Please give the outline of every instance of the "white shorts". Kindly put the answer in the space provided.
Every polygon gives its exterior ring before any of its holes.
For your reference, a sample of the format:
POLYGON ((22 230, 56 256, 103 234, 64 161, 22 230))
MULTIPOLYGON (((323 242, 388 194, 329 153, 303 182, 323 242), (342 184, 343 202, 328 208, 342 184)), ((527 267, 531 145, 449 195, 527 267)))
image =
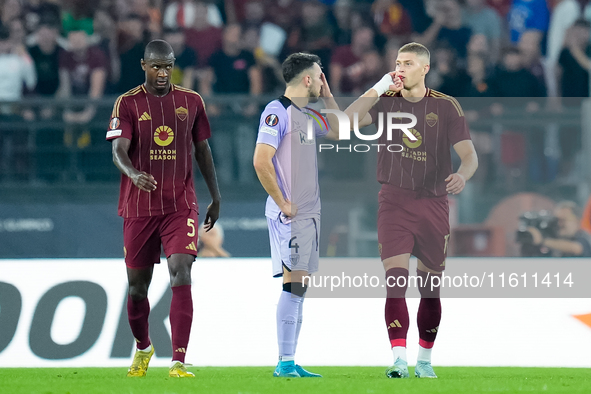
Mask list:
POLYGON ((319 245, 320 223, 319 219, 312 218, 308 219, 298 220, 286 224, 280 219, 271 219, 267 217, 269 231, 273 272, 273 277, 281 277, 283 274, 283 266, 289 271, 298 270, 305 271, 311 274, 317 272, 319 267, 319 245))

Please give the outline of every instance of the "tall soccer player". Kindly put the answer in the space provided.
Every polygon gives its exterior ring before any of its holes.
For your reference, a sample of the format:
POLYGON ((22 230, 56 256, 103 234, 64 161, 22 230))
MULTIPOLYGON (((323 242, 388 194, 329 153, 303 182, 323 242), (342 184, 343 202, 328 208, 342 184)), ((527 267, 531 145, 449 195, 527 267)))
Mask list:
POLYGON ((193 317, 191 290, 191 268, 197 252, 198 209, 192 170, 192 151, 194 146, 196 160, 213 200, 208 207, 205 219, 205 229, 212 229, 219 215, 220 198, 213 160, 207 140, 211 134, 203 100, 196 92, 171 84, 170 80, 175 60, 173 50, 167 42, 155 39, 146 46, 141 66, 146 76, 145 83, 120 96, 115 103, 106 139, 112 141, 113 162, 122 173, 118 214, 124 218, 124 253, 129 287, 127 305, 129 323, 138 347, 127 376, 144 377, 155 348, 151 344, 148 327, 149 305, 147 295, 155 264, 160 262, 161 244, 167 257, 172 295, 170 314, 173 354, 169 377, 195 377, 187 371, 184 363, 193 317))
MULTIPOLYGON (((320 206, 316 144, 316 137, 324 136, 335 139, 338 128, 329 128, 324 117, 305 105, 322 97, 327 108, 338 109, 322 70, 319 56, 303 53, 296 53, 289 56, 282 65, 283 76, 287 85, 284 95, 268 104, 261 115, 257 143, 254 155, 254 166, 260 182, 269 195, 266 205, 266 215, 268 223, 274 277, 283 277, 283 288, 277 307, 277 331, 279 350, 279 361, 273 375, 277 377, 322 377, 309 371, 294 363, 295 352, 302 323, 303 303, 307 287, 303 278, 317 271, 319 264, 320 206)), ((331 125, 337 124, 337 119, 331 114, 329 121, 331 125)))
POLYGON ((362 128, 375 121, 376 109, 384 114, 395 112, 411 113, 418 119, 415 127, 409 130, 415 136, 414 141, 400 130, 393 130, 391 142, 387 140, 387 132, 382 133, 379 143, 387 145, 397 144, 404 149, 382 149, 378 151, 377 179, 383 185, 379 193, 378 232, 379 248, 388 283, 385 318, 395 364, 385 372, 389 378, 409 378, 406 351, 406 339, 409 326, 409 317, 405 297, 409 273, 409 259, 411 254, 418 258, 417 275, 423 285, 419 287, 421 298, 417 318, 420 340, 415 375, 422 378, 436 378, 431 363, 431 353, 438 330, 441 317, 440 287, 431 288, 432 277, 440 275, 445 268, 446 252, 450 234, 448 201, 447 194, 459 194, 477 169, 478 163, 462 108, 454 98, 425 87, 425 78, 430 66, 430 53, 426 47, 417 43, 409 43, 400 48, 396 62, 396 70, 386 75, 345 111, 351 120, 356 112, 362 128), (455 174, 452 169, 451 146, 461 158, 461 164, 455 174), (371 109, 376 103, 380 104, 370 113, 371 109), (406 286, 394 286, 397 282, 406 286))

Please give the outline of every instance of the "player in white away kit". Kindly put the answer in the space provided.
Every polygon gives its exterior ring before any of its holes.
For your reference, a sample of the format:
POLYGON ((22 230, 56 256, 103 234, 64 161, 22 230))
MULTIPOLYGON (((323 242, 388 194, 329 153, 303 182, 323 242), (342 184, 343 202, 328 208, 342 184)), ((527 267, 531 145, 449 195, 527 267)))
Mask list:
MULTIPOLYGON (((321 68, 320 60, 316 55, 296 53, 289 56, 282 65, 284 78, 287 84, 285 94, 268 104, 261 116, 256 148, 254 155, 254 166, 261 183, 269 195, 266 205, 266 215, 269 229, 274 277, 283 276, 283 289, 277 307, 277 328, 279 351, 279 362, 273 375, 277 377, 321 377, 321 375, 310 373, 294 362, 295 351, 302 322, 302 309, 306 287, 302 278, 317 271, 319 260, 320 204, 316 147, 316 137, 338 138, 338 127, 329 128, 325 118, 316 111, 306 107, 308 102, 323 98, 326 108, 338 109, 321 68), (308 133, 309 118, 313 127, 313 132, 308 133)), ((338 124, 335 115, 329 115, 330 125, 338 124)))

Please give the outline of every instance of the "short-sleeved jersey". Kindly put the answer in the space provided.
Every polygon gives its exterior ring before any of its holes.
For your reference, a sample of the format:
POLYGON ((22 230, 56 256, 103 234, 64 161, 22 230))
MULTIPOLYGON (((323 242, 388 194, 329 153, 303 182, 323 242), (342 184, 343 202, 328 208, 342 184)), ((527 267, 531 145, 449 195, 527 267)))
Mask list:
MULTIPOLYGON (((386 92, 371 111, 373 123, 378 127, 378 112, 382 112, 383 120, 383 131, 378 142, 386 146, 398 144, 389 149, 382 147, 378 152, 377 178, 381 184, 389 184, 399 188, 420 191, 426 195, 437 196, 447 195, 445 179, 452 173, 451 146, 463 140, 470 140, 469 130, 460 104, 452 97, 428 88, 425 97, 416 103, 411 102, 403 98, 400 93, 386 92), (418 140, 413 141, 406 137, 402 130, 396 128, 392 132, 392 141, 387 141, 387 113, 398 112, 411 113, 417 117, 417 125, 409 130, 418 140)), ((393 118, 394 123, 409 123, 411 119, 405 118, 393 118)))
MULTIPOLYGON (((324 116, 312 109, 307 107, 299 108, 288 97, 282 96, 278 99, 270 102, 261 115, 257 140, 257 144, 268 144, 277 150, 272 160, 276 173, 278 185, 286 199, 297 205, 298 209, 293 221, 319 217, 321 209, 318 176, 316 137, 325 136, 328 132, 328 124, 324 116), (308 134, 308 127, 311 127, 312 133, 308 134)), ((266 205, 266 216, 273 219, 277 219, 281 212, 274 200, 269 195, 266 205)))
POLYGON ((193 91, 173 84, 167 96, 157 97, 147 92, 143 84, 118 97, 114 107, 106 139, 128 138, 131 142, 128 154, 134 167, 139 171, 144 171, 154 177, 157 183, 155 192, 143 192, 134 185, 131 179, 122 174, 118 212, 124 218, 162 215, 186 209, 198 210, 193 178, 192 161, 192 151, 194 143, 210 138, 211 133, 209 122, 205 110, 205 105, 200 95, 193 91))

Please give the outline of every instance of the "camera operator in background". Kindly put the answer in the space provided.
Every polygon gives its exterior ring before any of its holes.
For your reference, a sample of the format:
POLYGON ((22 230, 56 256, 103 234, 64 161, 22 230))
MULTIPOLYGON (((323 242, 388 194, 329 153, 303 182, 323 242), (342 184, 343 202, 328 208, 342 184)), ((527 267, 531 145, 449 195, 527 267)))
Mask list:
POLYGON ((568 201, 559 202, 553 212, 556 220, 556 237, 544 236, 538 228, 529 226, 526 230, 532 235, 532 244, 542 249, 548 249, 551 256, 558 257, 591 257, 591 235, 580 228, 580 222, 577 205, 574 202, 568 201))

